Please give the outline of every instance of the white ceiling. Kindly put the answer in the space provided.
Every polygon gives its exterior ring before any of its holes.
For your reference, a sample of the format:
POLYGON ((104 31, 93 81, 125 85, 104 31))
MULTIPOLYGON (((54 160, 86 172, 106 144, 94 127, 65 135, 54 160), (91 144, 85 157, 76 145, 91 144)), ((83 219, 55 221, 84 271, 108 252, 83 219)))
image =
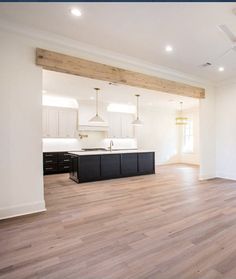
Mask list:
POLYGON ((63 97, 67 97, 94 102, 95 92, 94 88, 97 87, 101 88, 100 101, 104 103, 136 104, 135 94, 140 94, 140 105, 143 106, 153 108, 159 107, 175 109, 179 109, 179 102, 183 101, 183 109, 192 108, 198 106, 199 102, 198 99, 188 97, 184 97, 176 95, 139 88, 123 85, 109 85, 108 82, 92 79, 66 74, 43 70, 43 89, 47 95, 53 95, 63 97))
POLYGON ((211 68, 203 69, 198 66, 217 57, 223 53, 231 46, 230 42, 217 27, 220 24, 226 24, 236 35, 236 15, 231 11, 236 7, 236 3, 0 3, 0 18, 20 23, 46 31, 51 32, 101 48, 138 58, 148 62, 177 70, 182 72, 211 80, 216 82, 235 77, 236 73, 236 52, 231 52, 226 56, 218 61, 211 68), (79 19, 74 17, 68 12, 71 7, 79 7, 83 14, 79 19), (171 44, 175 50, 168 54, 163 50, 167 44, 171 44), (217 71, 218 66, 225 66, 225 72, 221 73, 217 71))

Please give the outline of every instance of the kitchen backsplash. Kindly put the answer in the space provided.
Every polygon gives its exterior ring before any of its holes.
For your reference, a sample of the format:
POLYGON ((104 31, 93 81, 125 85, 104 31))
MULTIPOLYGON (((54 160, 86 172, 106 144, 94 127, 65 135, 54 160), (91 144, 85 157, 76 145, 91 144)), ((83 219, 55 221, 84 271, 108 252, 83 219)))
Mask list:
POLYGON ((104 138, 104 134, 103 133, 95 132, 85 132, 81 134, 85 134, 89 136, 87 138, 79 139, 74 139, 52 138, 44 138, 43 141, 43 152, 64 151, 80 150, 83 148, 95 148, 97 147, 106 148, 110 145, 110 140, 112 140, 114 144, 113 149, 130 149, 137 148, 137 143, 136 139, 116 139, 114 138, 110 139, 104 138))

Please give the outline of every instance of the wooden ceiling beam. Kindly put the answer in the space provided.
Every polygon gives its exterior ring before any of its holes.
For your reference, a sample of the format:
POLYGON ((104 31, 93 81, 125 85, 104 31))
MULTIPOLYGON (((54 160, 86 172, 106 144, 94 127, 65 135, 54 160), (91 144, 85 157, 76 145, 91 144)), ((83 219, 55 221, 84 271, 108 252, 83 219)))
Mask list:
POLYGON ((196 98, 205 98, 205 89, 178 82, 165 79, 137 72, 127 70, 91 61, 67 55, 43 49, 37 48, 36 51, 36 64, 48 70, 76 75, 89 78, 111 82, 142 88, 184 96, 196 98))

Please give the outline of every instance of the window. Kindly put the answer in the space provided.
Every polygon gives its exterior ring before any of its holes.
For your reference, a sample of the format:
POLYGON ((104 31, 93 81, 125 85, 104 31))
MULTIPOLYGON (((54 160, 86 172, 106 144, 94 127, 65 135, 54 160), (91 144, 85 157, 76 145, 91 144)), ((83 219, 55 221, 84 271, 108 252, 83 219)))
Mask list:
POLYGON ((193 152, 193 123, 192 119, 188 119, 187 123, 183 128, 183 144, 182 151, 186 153, 190 153, 193 152))

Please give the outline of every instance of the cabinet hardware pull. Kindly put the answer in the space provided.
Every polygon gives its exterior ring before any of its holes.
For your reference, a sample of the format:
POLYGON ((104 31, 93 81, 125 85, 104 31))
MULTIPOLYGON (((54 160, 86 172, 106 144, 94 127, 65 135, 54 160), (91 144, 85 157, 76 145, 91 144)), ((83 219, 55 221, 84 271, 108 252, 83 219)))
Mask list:
POLYGON ((53 160, 46 160, 46 164, 47 163, 53 162, 53 160))
POLYGON ((65 162, 71 161, 68 159, 64 159, 64 163, 65 162))
POLYGON ((50 167, 52 168, 46 168, 46 170, 52 170, 54 168, 50 167))

